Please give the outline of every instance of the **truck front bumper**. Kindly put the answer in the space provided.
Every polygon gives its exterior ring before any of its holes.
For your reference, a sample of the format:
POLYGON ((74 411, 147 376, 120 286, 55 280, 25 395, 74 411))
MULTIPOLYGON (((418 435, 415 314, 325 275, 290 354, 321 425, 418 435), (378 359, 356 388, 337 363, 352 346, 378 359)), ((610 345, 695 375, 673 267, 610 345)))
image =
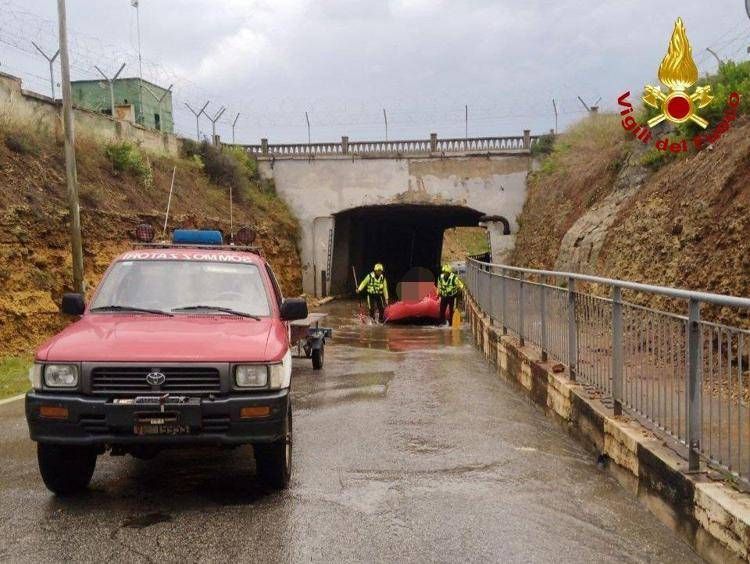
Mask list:
POLYGON ((163 407, 156 405, 116 404, 110 399, 65 393, 29 392, 26 396, 26 416, 32 440, 51 444, 100 446, 107 445, 233 445, 275 442, 285 437, 285 424, 290 401, 289 389, 258 394, 227 397, 205 398, 187 404, 171 403, 168 398, 163 407), (139 421, 160 417, 165 414, 174 417, 180 426, 188 430, 179 434, 136 434, 135 427, 139 421), (261 416, 242 416, 242 408, 262 408, 269 407, 269 414, 261 416), (42 407, 56 407, 56 418, 44 417, 41 412, 42 407))

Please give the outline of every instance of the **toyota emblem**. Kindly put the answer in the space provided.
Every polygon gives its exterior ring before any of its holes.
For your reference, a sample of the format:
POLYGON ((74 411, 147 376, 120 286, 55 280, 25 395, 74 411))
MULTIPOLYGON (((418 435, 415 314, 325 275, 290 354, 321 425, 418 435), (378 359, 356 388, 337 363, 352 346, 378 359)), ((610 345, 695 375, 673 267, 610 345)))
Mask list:
POLYGON ((163 384, 166 380, 166 376, 161 371, 156 370, 149 372, 146 376, 146 381, 149 385, 154 386, 159 386, 163 384))

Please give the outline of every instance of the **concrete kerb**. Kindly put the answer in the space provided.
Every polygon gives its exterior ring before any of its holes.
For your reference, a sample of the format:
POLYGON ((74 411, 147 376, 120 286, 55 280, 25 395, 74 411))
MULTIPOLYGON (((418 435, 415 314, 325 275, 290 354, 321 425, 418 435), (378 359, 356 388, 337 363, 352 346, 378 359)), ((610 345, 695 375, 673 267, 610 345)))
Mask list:
POLYGON ((568 372, 554 373, 550 362, 542 363, 540 351, 530 346, 520 347, 518 339, 502 333, 479 308, 471 297, 466 296, 467 317, 477 346, 496 367, 501 376, 519 386, 540 406, 574 436, 593 450, 612 475, 627 489, 633 493, 661 520, 679 534, 708 562, 748 561, 750 557, 750 495, 738 492, 726 483, 714 481, 705 474, 687 474, 687 461, 676 453, 667 443, 637 421, 627 416, 614 417, 611 409, 579 383, 570 381, 568 372))

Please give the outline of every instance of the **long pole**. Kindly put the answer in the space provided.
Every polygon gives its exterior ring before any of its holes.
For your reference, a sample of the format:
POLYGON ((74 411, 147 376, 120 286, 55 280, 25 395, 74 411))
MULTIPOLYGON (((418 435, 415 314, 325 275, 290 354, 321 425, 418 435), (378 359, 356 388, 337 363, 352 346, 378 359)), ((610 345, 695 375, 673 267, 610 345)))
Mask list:
POLYGON ((163 239, 166 235, 166 232, 171 202, 176 172, 176 165, 173 169, 173 173, 171 181, 170 189, 168 198, 168 202, 165 215, 165 220, 163 230, 163 239))
POLYGON ((133 0, 133 4, 136 10, 137 26, 138 55, 139 67, 139 99, 141 114, 141 122, 145 127, 145 113, 143 105, 143 82, 142 63, 141 40, 139 8, 139 0, 133 0))
POLYGON ((305 115, 307 125, 308 139, 308 145, 311 144, 310 124, 308 113, 306 110, 305 115))
POLYGON ((385 108, 383 110, 383 114, 385 126, 385 140, 388 141, 388 123, 387 116, 385 108))
POLYGON ((465 139, 468 139, 468 105, 465 105, 465 139))
POLYGON ((72 107, 66 21, 66 11, 65 0, 58 0, 59 39, 61 63, 61 83, 63 104, 64 145, 69 211, 73 274, 73 288, 75 292, 84 293, 84 273, 79 201, 78 196, 74 127, 72 107))

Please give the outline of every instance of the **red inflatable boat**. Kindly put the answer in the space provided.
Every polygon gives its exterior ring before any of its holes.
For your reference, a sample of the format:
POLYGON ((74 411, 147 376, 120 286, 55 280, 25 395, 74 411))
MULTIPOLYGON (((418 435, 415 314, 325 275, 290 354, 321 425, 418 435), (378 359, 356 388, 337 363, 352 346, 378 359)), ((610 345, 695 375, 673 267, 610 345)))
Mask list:
POLYGON ((440 315, 439 299, 434 292, 419 301, 400 301, 392 303, 385 308, 385 323, 421 324, 439 323, 440 315))

